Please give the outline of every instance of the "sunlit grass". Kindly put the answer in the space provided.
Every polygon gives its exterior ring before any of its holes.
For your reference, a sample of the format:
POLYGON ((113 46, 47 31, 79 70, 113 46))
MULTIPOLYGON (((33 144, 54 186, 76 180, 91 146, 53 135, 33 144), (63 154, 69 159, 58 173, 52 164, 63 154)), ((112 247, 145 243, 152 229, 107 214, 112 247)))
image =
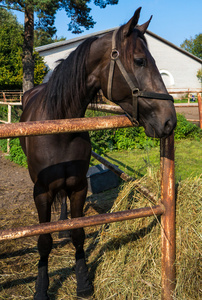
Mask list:
MULTIPOLYGON (((136 149, 128 151, 115 151, 109 152, 103 155, 107 160, 116 165, 126 173, 135 178, 140 178, 148 172, 154 172, 158 170, 160 166, 160 151, 159 147, 155 147, 147 150, 141 149, 136 149)), ((198 176, 202 173, 202 144, 200 141, 192 140, 188 140, 175 141, 175 176, 177 181, 185 179, 189 177, 193 177, 198 176)), ((98 164, 99 162, 92 158, 91 164, 98 164)))

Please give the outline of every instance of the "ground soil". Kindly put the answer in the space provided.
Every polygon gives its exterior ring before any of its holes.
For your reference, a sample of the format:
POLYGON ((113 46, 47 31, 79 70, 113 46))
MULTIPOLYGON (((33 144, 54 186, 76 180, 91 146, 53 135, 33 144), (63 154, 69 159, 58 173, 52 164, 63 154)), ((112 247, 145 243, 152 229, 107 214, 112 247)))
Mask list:
POLYGON ((12 162, 0 151, 0 208, 7 208, 12 207, 12 209, 17 206, 19 206, 22 201, 28 202, 32 200, 32 193, 33 185, 31 180, 29 176, 28 170, 12 162))
POLYGON ((175 107, 177 113, 183 114, 188 120, 194 120, 193 123, 195 123, 198 127, 199 125, 199 111, 198 106, 194 106, 190 107, 175 107))

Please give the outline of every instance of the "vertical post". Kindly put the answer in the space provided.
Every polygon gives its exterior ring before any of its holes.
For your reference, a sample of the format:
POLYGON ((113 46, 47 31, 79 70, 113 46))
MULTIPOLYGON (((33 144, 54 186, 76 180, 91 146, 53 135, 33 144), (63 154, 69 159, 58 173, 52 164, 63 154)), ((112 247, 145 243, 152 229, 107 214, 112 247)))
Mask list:
POLYGON ((190 100, 191 96, 188 88, 188 104, 190 104, 190 100))
POLYGON ((6 101, 6 97, 5 92, 1 92, 3 93, 3 99, 5 103, 6 101))
POLYGON ((200 127, 202 130, 202 107, 201 94, 199 93, 197 94, 198 102, 199 116, 199 121, 200 127))
POLYGON ((162 254, 162 289, 161 300, 171 300, 174 298, 172 296, 174 292, 175 288, 175 267, 176 245, 175 222, 175 189, 174 166, 174 132, 172 135, 165 139, 161 139, 160 149, 161 161, 161 201, 165 207, 165 213, 161 217, 162 233, 161 231, 162 254))
MULTIPOLYGON (((12 106, 8 104, 8 123, 11 123, 11 108, 12 106)), ((8 138, 7 141, 7 154, 11 153, 10 152, 10 138, 8 138)))

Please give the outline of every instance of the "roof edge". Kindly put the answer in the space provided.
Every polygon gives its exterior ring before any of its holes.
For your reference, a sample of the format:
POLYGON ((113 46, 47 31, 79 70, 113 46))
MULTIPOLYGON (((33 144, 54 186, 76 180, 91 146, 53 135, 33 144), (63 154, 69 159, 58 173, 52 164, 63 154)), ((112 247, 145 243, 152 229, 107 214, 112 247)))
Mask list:
MULTIPOLYGON (((35 48, 36 51, 40 53, 41 52, 56 48, 70 44, 76 42, 82 41, 88 38, 93 36, 97 36, 105 34, 111 32, 115 30, 120 27, 115 27, 115 28, 104 30, 81 36, 70 39, 63 41, 53 43, 38 47, 35 48)), ((202 64, 202 59, 179 47, 165 39, 152 32, 148 30, 147 29, 146 33, 151 36, 157 39, 180 52, 188 56, 202 64)))
POLYGON ((78 42, 86 39, 90 37, 91 37, 108 33, 113 31, 119 27, 115 27, 115 28, 100 31, 85 35, 77 37, 63 41, 53 43, 38 47, 35 48, 36 51, 40 53, 40 52, 52 49, 70 44, 78 41, 78 42))
POLYGON ((191 57, 192 58, 196 60, 202 64, 202 59, 200 59, 200 58, 185 50, 179 47, 165 39, 148 30, 147 29, 146 33, 151 36, 159 40, 173 48, 181 52, 186 55, 191 57))

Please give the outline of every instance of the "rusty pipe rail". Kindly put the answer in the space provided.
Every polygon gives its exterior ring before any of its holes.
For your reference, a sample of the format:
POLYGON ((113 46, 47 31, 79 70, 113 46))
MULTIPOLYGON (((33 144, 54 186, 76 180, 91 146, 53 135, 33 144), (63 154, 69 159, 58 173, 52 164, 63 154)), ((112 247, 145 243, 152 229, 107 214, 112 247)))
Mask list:
POLYGON ((59 221, 50 223, 46 223, 30 226, 22 227, 11 229, 4 230, 0 232, 0 241, 5 240, 15 239, 25 237, 33 236, 41 234, 51 233, 59 231, 70 230, 79 228, 83 227, 87 227, 121 221, 128 220, 156 215, 162 215, 164 212, 164 208, 163 204, 159 204, 159 205, 131 210, 124 211, 104 214, 87 217, 76 218, 63 221, 59 221))
POLYGON ((112 128, 131 127, 133 126, 130 120, 125 116, 110 116, 106 117, 81 118, 69 119, 41 121, 14 123, 4 125, 4 124, 0 125, 0 139, 5 138, 13 138, 23 136, 46 135, 64 133, 77 132, 81 132, 93 130, 110 129, 112 128))

